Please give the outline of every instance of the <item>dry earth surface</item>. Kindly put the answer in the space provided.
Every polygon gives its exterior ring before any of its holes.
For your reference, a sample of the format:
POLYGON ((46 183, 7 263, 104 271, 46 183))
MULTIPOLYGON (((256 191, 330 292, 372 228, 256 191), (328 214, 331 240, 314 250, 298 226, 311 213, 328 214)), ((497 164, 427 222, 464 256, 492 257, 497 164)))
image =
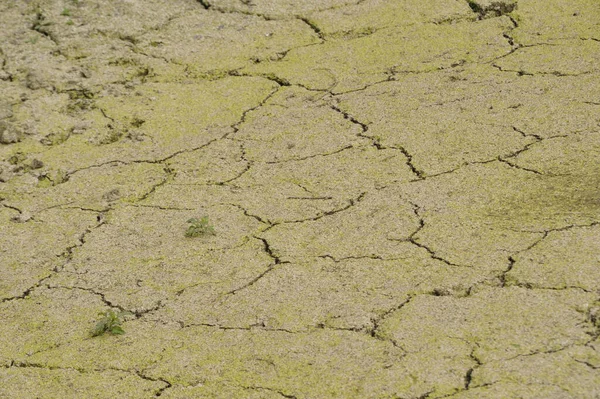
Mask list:
POLYGON ((1 0, 0 11, 0 397, 5 398, 482 398, 600 398, 600 1, 583 0, 1 0), (99 311, 130 311, 123 319, 124 334, 91 336, 99 311), (187 219, 208 216, 216 234, 186 238, 187 219))

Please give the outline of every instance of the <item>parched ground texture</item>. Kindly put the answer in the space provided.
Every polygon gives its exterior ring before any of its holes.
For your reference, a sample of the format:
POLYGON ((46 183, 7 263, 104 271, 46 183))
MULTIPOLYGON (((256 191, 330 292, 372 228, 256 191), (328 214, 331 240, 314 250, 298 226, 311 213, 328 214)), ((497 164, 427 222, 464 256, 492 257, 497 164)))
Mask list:
POLYGON ((600 1, 593 0, 1 0, 0 5, 0 318, 0 398, 451 398, 600 398, 600 1), (99 311, 131 311, 123 320, 124 335, 91 336, 99 311), (216 233, 186 238, 187 219, 207 216, 216 233))

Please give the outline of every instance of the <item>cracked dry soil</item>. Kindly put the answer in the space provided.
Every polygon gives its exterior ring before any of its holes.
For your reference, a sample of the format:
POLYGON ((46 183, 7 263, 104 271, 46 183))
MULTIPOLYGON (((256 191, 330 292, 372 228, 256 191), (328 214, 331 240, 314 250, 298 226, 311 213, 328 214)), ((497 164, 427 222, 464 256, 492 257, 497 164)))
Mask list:
POLYGON ((600 3, 596 0, 128 0, 4 0, 0 2, 0 374, 1 398, 454 398, 600 398, 600 3), (90 336, 99 311, 131 311, 123 324, 125 335, 90 336), (217 234, 186 239, 186 219, 208 215, 217 234))

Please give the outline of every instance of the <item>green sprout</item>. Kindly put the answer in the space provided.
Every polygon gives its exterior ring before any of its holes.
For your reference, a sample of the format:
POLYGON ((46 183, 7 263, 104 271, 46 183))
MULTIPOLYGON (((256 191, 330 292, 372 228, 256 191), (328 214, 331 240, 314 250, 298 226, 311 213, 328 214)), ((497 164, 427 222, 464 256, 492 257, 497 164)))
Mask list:
POLYGON ((70 9, 66 8, 64 8, 60 15, 63 16, 71 16, 71 12, 70 9))
POLYGON ((205 216, 200 219, 194 218, 187 220, 187 223, 190 223, 190 225, 186 231, 185 234, 186 237, 196 237, 206 235, 214 235, 216 234, 213 226, 209 225, 208 216, 205 216))
POLYGON ((123 321, 124 316, 130 315, 132 313, 123 311, 117 312, 112 310, 108 310, 105 312, 100 312, 99 315, 103 317, 97 322, 92 332, 93 337, 102 335, 107 332, 108 332, 114 335, 121 335, 125 333, 125 332, 121 326, 123 321))

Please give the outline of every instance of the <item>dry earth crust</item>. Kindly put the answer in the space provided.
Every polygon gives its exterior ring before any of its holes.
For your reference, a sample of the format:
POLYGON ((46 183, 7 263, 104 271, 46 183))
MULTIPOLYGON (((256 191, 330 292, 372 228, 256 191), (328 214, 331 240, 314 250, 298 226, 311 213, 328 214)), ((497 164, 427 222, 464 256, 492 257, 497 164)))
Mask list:
POLYGON ((596 0, 26 0, 0 1, 0 318, 0 398, 429 398, 600 398, 600 3, 596 0), (129 311, 121 321, 126 334, 91 336, 99 311, 129 311), (187 219, 207 216, 216 233, 186 238, 187 219))

